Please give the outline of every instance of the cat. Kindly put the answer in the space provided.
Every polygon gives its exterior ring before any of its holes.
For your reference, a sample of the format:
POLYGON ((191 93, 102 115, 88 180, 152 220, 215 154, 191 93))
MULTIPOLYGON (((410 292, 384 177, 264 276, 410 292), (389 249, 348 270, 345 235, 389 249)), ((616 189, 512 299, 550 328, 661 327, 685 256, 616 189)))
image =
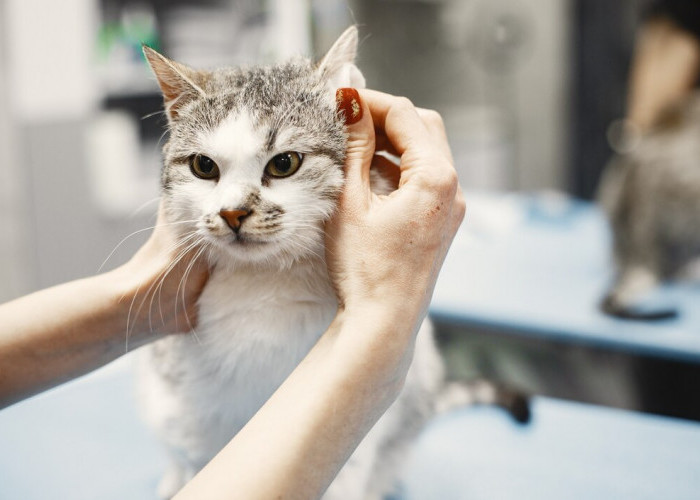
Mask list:
MULTIPOLYGON (((333 214, 343 183, 346 134, 343 116, 336 112, 335 93, 338 87, 364 88, 364 78, 354 62, 358 43, 357 29, 353 27, 344 32, 318 64, 301 58, 273 66, 198 71, 169 60, 146 46, 144 51, 163 92, 170 134, 163 149, 162 202, 167 223, 172 223, 184 245, 196 243, 214 268, 199 300, 199 322, 192 335, 167 337, 143 349, 138 380, 145 419, 168 449, 171 463, 157 489, 161 498, 170 498, 240 430, 303 358, 334 318, 338 304, 324 262, 324 222, 333 214)), ((359 446, 325 493, 324 500, 382 499, 395 489, 402 459, 425 422, 439 410, 475 399, 466 386, 446 382, 443 364, 435 345, 430 322, 425 320, 418 335, 415 356, 402 393, 359 446)), ((378 192, 390 192, 390 183, 374 175, 373 188, 378 192)), ((482 391, 490 401, 494 392, 482 391)))
POLYGON ((676 308, 665 304, 646 304, 640 301, 661 282, 682 277, 689 267, 700 255, 700 94, 694 94, 665 110, 652 128, 637 138, 637 143, 631 151, 613 158, 601 178, 598 199, 611 224, 616 275, 614 282, 601 303, 604 312, 616 316, 631 319, 650 320, 670 318, 678 314, 676 308))

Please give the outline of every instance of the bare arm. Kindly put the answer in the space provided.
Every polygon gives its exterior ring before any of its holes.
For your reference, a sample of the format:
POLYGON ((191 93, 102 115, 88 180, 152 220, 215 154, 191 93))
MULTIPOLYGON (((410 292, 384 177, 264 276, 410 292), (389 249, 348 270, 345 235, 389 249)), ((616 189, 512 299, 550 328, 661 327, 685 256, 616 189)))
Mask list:
POLYGON ((415 335, 427 309, 440 266, 465 212, 442 125, 436 113, 419 111, 406 100, 370 91, 362 91, 364 117, 349 128, 348 158, 346 162, 346 186, 337 216, 327 226, 326 246, 329 269, 341 306, 335 321, 306 358, 236 437, 177 495, 177 499, 215 500, 234 497, 250 499, 294 498, 307 499, 320 497, 354 449, 400 392, 412 358, 415 335), (369 191, 369 169, 375 150, 374 126, 378 129, 379 137, 402 157, 399 189, 388 196, 376 196, 369 191))
POLYGON ((126 352, 128 327, 130 349, 165 334, 189 330, 189 325, 196 320, 194 305, 206 279, 207 271, 203 263, 195 262, 189 270, 188 279, 183 280, 190 262, 189 255, 171 269, 171 264, 178 255, 174 239, 162 227, 158 227, 143 248, 126 264, 111 272, 45 289, 0 306, 0 407, 6 406, 106 364, 126 352), (184 287, 178 290, 181 280, 184 287))
POLYGON ((662 17, 652 19, 642 27, 638 35, 630 75, 627 118, 642 131, 651 127, 664 109, 688 93, 697 80, 700 69, 700 43, 697 38, 677 26, 671 21, 662 17))

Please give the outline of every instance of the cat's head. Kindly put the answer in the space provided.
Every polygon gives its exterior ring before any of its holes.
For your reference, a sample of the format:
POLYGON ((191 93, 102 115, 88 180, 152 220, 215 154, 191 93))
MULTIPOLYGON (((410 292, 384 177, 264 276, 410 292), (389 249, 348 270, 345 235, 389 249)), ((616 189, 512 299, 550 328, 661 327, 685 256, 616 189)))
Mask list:
POLYGON ((333 212, 342 187, 346 137, 343 119, 336 111, 335 90, 340 87, 364 87, 364 79, 354 63, 358 40, 357 31, 353 26, 340 37, 322 60, 316 64, 300 59, 277 65, 238 69, 228 68, 209 71, 198 71, 169 60, 146 46, 144 51, 162 90, 169 123, 169 138, 163 149, 162 198, 167 220, 188 243, 204 243, 215 261, 287 267, 299 259, 323 255, 323 225, 333 212))

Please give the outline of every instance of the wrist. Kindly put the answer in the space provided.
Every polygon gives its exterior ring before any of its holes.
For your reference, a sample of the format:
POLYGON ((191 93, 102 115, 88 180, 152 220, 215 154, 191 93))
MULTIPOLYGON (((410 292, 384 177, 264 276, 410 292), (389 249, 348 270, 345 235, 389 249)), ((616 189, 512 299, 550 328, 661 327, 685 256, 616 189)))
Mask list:
POLYGON ((338 310, 348 319, 362 322, 371 325, 381 325, 388 331, 394 331, 397 336, 414 336, 427 313, 427 305, 430 300, 416 294, 407 294, 402 291, 386 290, 377 290, 376 293, 361 295, 356 293, 354 297, 345 299, 338 310))
POLYGON ((338 373, 343 372, 342 366, 351 372, 348 379, 356 383, 362 380, 368 380, 373 396, 390 404, 402 389, 409 368, 412 360, 416 334, 422 318, 411 319, 411 315, 400 313, 396 307, 388 307, 380 303, 361 303, 341 305, 328 333, 333 339, 331 356, 335 358, 333 363, 338 373))

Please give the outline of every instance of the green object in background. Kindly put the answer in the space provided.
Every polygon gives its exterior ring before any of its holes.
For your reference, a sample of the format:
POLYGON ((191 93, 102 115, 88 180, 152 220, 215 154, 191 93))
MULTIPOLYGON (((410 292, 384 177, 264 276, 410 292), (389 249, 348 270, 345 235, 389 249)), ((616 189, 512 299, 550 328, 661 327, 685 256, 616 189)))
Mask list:
POLYGON ((98 31, 97 40, 97 56, 99 62, 107 64, 114 59, 126 58, 135 61, 144 61, 141 48, 143 43, 156 50, 160 50, 160 42, 154 15, 150 11, 124 11, 120 22, 105 22, 98 31))

